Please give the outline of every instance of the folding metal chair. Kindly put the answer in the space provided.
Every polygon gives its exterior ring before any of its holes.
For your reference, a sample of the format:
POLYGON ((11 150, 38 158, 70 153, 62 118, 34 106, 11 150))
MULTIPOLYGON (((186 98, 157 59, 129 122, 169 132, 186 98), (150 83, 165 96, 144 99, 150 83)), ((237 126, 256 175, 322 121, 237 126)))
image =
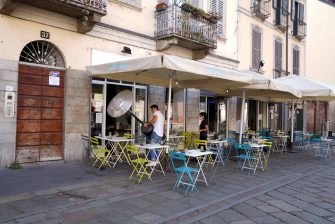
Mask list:
POLYGON ((199 191, 198 190, 195 185, 196 176, 199 172, 199 169, 195 168, 191 168, 187 166, 187 159, 184 153, 178 152, 171 152, 170 157, 171 162, 173 170, 177 175, 177 179, 174 185, 173 190, 174 192, 181 185, 183 190, 185 191, 185 196, 186 196, 189 190, 193 188, 194 188, 195 191, 199 191), (187 183, 184 177, 187 176, 189 181, 187 183))
POLYGON ((110 155, 111 151, 106 148, 106 146, 100 145, 98 139, 94 137, 90 137, 90 144, 92 148, 92 153, 94 162, 93 162, 92 166, 96 166, 94 165, 99 164, 98 166, 99 170, 104 166, 106 165, 110 167, 111 168, 110 164, 108 163, 108 159, 110 155))
POLYGON ((188 149, 192 147, 192 142, 191 133, 189 132, 181 132, 181 136, 184 136, 183 147, 184 149, 188 149))
POLYGON ((86 159, 89 163, 91 158, 92 159, 93 159, 92 156, 93 156, 92 153, 92 149, 90 145, 89 137, 86 135, 81 134, 82 143, 85 149, 86 157, 86 159))
POLYGON ((139 157, 139 150, 136 146, 132 145, 127 145, 126 148, 126 155, 128 156, 128 160, 129 160, 133 167, 133 170, 130 176, 129 175, 129 180, 132 178, 135 173, 136 173, 136 177, 138 178, 138 182, 139 184, 143 177, 143 176, 147 176, 148 179, 151 180, 151 176, 150 175, 147 171, 147 169, 146 165, 149 161, 147 159, 139 157))
POLYGON ((236 156, 238 159, 238 164, 237 169, 241 169, 241 173, 244 169, 246 169, 250 172, 252 170, 254 174, 256 170, 258 165, 258 160, 259 158, 255 156, 253 156, 253 151, 250 146, 249 144, 244 144, 236 143, 235 146, 237 150, 240 153, 236 156), (242 167, 241 165, 242 162, 242 167))
POLYGON ((225 148, 224 152, 225 160, 225 164, 229 163, 230 162, 229 158, 231 153, 232 148, 235 146, 236 140, 233 138, 226 138, 226 139, 228 142, 228 146, 229 147, 225 148))
POLYGON ((331 145, 333 140, 321 140, 321 138, 319 144, 313 146, 314 151, 314 155, 315 159, 317 157, 328 159, 329 158, 330 160, 331 156, 331 145))
POLYGON ((269 146, 265 149, 264 150, 264 169, 267 169, 268 167, 268 162, 270 155, 272 147, 272 142, 270 141, 267 141, 263 142, 263 144, 269 146))

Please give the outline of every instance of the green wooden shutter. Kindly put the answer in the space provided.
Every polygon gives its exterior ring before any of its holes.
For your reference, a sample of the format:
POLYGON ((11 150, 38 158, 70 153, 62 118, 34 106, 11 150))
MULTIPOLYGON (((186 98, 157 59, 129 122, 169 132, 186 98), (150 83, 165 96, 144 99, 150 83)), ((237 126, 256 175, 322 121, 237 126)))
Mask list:
POLYGON ((299 50, 297 49, 293 49, 293 74, 297 75, 301 75, 299 73, 299 65, 300 67, 299 58, 299 50))
POLYGON ((253 29, 252 32, 252 68, 257 69, 258 69, 261 58, 261 32, 255 29, 253 29))
POLYGON ((275 69, 277 70, 281 70, 282 68, 282 44, 279 40, 275 40, 275 69))
POLYGON ((217 24, 218 34, 219 37, 224 37, 224 22, 225 17, 224 12, 225 12, 225 8, 224 1, 226 0, 211 0, 210 3, 210 11, 213 12, 217 13, 219 15, 220 19, 217 24))

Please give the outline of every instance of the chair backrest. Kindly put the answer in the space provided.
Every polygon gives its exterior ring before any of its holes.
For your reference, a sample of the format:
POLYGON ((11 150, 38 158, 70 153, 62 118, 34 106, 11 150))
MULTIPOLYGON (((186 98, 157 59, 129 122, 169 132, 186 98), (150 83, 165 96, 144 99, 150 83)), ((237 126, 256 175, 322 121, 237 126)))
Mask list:
POLYGON ((170 154, 170 158, 175 160, 186 161, 187 159, 186 160, 186 155, 184 153, 178 152, 171 152, 170 154))
POLYGON ((203 140, 195 139, 194 142, 194 147, 197 148, 200 146, 198 145, 204 145, 206 148, 208 141, 207 140, 203 140))
POLYGON ((89 140, 90 146, 92 149, 98 149, 100 145, 99 143, 99 139, 98 139, 94 137, 90 137, 90 142, 89 140))
POLYGON ((135 135, 127 133, 125 133, 123 137, 128 139, 132 139, 135 138, 135 135))
POLYGON ((272 142, 270 141, 266 141, 261 144, 263 144, 269 146, 269 148, 272 148, 272 142))
POLYGON ((186 163, 187 159, 185 153, 177 152, 171 152, 170 154, 170 158, 173 170, 174 170, 174 172, 177 167, 176 161, 180 161, 182 162, 182 166, 187 167, 187 161, 186 163))
POLYGON ((185 137, 183 141, 184 145, 183 148, 189 148, 193 146, 191 146, 192 142, 191 132, 187 132, 183 131, 182 133, 181 131, 181 136, 184 136, 185 137))
POLYGON ((137 146, 133 145, 127 145, 126 148, 126 154, 129 160, 130 161, 134 160, 134 158, 132 159, 131 160, 131 155, 135 155, 135 160, 136 159, 139 159, 139 150, 137 146))
POLYGON ((247 144, 235 143, 235 148, 237 149, 244 150, 249 151, 247 150, 252 150, 249 144, 247 144))
POLYGON ((312 143, 321 143, 321 139, 319 138, 311 138, 310 141, 312 143))

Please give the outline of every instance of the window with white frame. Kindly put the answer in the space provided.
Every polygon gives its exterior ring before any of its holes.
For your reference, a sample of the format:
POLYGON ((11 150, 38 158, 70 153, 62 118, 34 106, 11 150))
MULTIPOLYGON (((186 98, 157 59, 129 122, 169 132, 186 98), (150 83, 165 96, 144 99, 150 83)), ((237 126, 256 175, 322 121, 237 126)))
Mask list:
POLYGON ((296 46, 294 47, 293 48, 293 74, 296 75, 300 75, 299 69, 300 65, 300 51, 298 47, 296 46))
POLYGON ((219 20, 217 24, 217 29, 218 37, 219 37, 223 38, 225 35, 225 0, 210 0, 210 11, 217 14, 219 16, 219 20))
POLYGON ((127 5, 138 7, 136 8, 141 8, 141 0, 112 0, 113 2, 118 3, 122 3, 129 4, 127 5))
POLYGON ((294 36, 297 35, 303 34, 305 33, 303 27, 300 25, 303 25, 305 19, 304 4, 295 0, 292 0, 291 4, 291 18, 293 22, 293 28, 292 32, 294 36))
POLYGON ((252 53, 251 58, 252 56, 251 64, 251 68, 254 69, 258 70, 260 65, 262 49, 262 32, 260 28, 255 26, 253 26, 252 31, 252 53))
POLYGON ((291 5, 291 19, 294 20, 298 20, 303 22, 304 20, 304 16, 305 18, 304 13, 305 15, 304 10, 304 4, 302 4, 302 3, 295 0, 292 0, 291 5))

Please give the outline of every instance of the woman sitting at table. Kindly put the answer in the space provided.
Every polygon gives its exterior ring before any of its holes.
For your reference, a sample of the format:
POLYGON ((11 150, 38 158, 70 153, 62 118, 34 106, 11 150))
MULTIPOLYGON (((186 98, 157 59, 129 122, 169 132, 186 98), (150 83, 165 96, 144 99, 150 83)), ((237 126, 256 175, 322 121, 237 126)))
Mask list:
MULTIPOLYGON (((200 138, 198 139, 203 140, 207 140, 208 128, 207 114, 205 112, 201 112, 199 115, 200 124, 199 126, 200 138)), ((203 145, 199 144, 198 148, 204 148, 202 149, 206 150, 206 145, 203 145)))

